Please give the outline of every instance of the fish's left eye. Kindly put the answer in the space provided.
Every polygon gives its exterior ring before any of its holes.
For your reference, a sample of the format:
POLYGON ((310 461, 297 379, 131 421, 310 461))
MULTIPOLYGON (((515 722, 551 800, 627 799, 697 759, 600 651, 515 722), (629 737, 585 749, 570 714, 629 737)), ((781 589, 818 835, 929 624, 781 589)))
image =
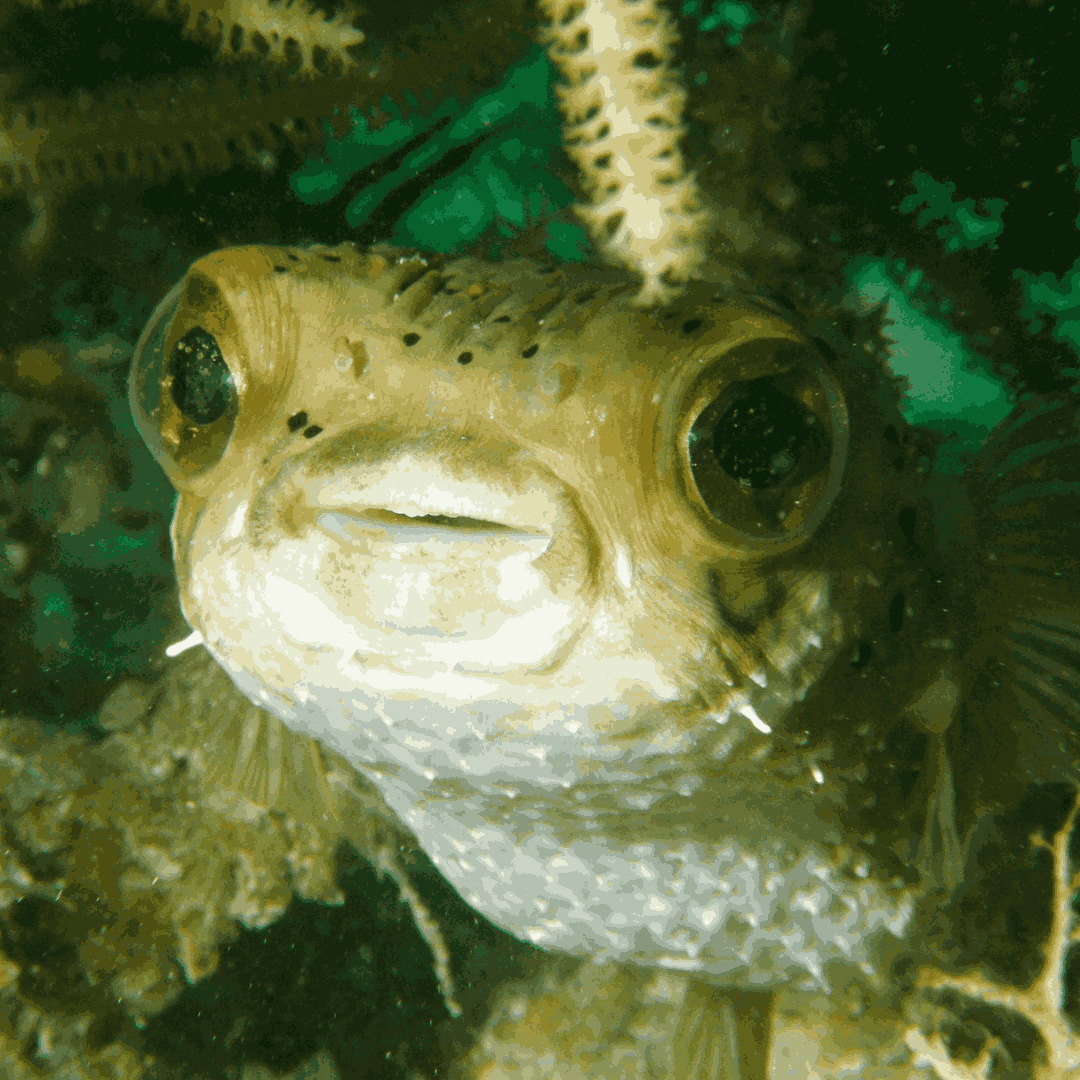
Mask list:
POLYGON ((129 381, 129 399, 138 431, 176 487, 203 474, 220 462, 239 416, 242 385, 226 350, 228 311, 217 287, 203 275, 192 271, 159 303, 136 345, 129 381))
POLYGON ((197 425, 208 425, 223 417, 230 402, 230 395, 234 392, 234 381, 215 337, 200 326, 188 331, 173 344, 166 367, 170 395, 182 414, 197 425))

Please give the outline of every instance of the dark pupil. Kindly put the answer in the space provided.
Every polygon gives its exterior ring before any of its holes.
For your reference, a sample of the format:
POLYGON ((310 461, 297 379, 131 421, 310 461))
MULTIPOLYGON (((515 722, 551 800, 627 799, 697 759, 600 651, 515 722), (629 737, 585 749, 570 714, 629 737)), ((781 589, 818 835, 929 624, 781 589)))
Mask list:
POLYGON ((170 389, 173 400, 185 417, 200 425, 211 424, 224 414, 229 404, 231 388, 230 373, 214 336, 198 327, 187 332, 172 347, 166 371, 172 378, 170 389))
POLYGON ((716 424, 713 437, 713 448, 716 459, 723 470, 744 485, 758 490, 781 484, 798 465, 818 419, 792 399, 781 392, 766 377, 746 383, 746 393, 730 406, 716 424))

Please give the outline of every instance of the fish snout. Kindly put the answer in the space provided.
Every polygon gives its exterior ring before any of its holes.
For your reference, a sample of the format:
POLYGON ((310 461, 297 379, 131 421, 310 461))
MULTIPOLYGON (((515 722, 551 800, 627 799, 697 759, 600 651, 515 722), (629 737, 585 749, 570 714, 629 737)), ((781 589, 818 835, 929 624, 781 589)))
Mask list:
POLYGON ((468 672, 495 672, 545 663, 572 638, 594 594, 594 540, 582 516, 555 480, 509 464, 502 480, 465 474, 439 458, 409 452, 391 461, 330 476, 300 477, 297 518, 328 540, 336 556, 319 560, 322 585, 384 647, 376 650, 401 661, 420 652, 426 661, 468 672))

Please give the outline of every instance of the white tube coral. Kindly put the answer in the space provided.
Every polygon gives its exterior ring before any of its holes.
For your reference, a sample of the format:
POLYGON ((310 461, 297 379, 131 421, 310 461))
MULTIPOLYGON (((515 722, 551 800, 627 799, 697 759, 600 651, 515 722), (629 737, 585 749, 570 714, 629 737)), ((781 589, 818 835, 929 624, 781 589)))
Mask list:
POLYGON ((565 121, 564 139, 568 155, 577 163, 590 204, 575 207, 607 260, 636 269, 644 278, 638 302, 647 306, 674 296, 676 283, 694 277, 704 258, 702 238, 706 219, 694 177, 686 172, 678 143, 683 134, 682 115, 686 94, 672 65, 675 33, 671 16, 652 0, 544 0, 540 7, 549 21, 549 54, 566 83, 557 89, 565 121))

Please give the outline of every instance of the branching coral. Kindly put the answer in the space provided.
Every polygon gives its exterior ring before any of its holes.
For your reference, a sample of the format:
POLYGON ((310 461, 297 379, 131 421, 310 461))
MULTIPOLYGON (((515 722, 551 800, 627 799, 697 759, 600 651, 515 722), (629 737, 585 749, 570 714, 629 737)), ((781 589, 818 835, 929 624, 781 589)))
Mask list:
POLYGON ((317 59, 324 56, 348 71, 356 66, 356 59, 349 49, 364 42, 364 34, 351 25, 356 14, 351 8, 340 11, 333 17, 326 16, 305 0, 185 0, 172 7, 167 0, 143 0, 147 9, 157 16, 170 17, 177 6, 183 14, 185 36, 207 40, 214 44, 216 57, 223 59, 267 58, 284 65, 296 55, 300 75, 312 76, 318 75, 317 59))
MULTIPOLYGON (((324 80, 261 82, 223 72, 217 80, 181 80, 121 89, 97 101, 85 92, 72 100, 37 98, 26 105, 9 105, 0 125, 0 196, 20 190, 47 197, 83 183, 126 177, 154 178, 176 170, 222 167, 232 161, 229 144, 240 139, 251 154, 278 140, 314 137, 310 125, 340 101, 345 88, 324 80)), ((213 41, 217 57, 246 58, 257 54, 256 41, 264 42, 267 58, 280 64, 296 54, 300 74, 312 75, 317 50, 332 71, 351 70, 358 65, 348 49, 364 39, 341 18, 329 23, 302 4, 242 4, 211 0, 186 4, 185 34, 213 41)), ((161 16, 172 14, 166 3, 147 4, 148 12, 161 16)))
MULTIPOLYGON (((1049 842, 1040 834, 1031 836, 1032 845, 1050 853, 1053 878, 1051 925, 1041 970, 1028 988, 1020 989, 996 983, 977 971, 956 975, 928 967, 917 972, 916 987, 931 994, 951 990, 974 1002, 1016 1013, 1034 1026, 1044 1042, 1044 1058, 1034 1069, 1035 1080, 1063 1080, 1080 1075, 1080 1036, 1065 1011, 1066 997, 1065 976, 1069 950, 1080 941, 1080 923, 1074 908, 1080 888, 1080 872, 1070 854, 1070 844, 1080 805, 1080 789, 1065 821, 1049 842)), ((928 1036, 916 1026, 905 1031, 905 1039, 917 1057, 917 1062, 930 1064, 942 1080, 985 1080, 994 1075, 995 1064, 1008 1055, 999 1038, 988 1032, 975 1060, 965 1062, 954 1057, 940 1032, 928 1036)))
MULTIPOLYGON (((210 44, 217 59, 250 62, 138 84, 125 83, 98 95, 81 91, 71 99, 42 94, 26 102, 0 103, 0 199, 22 191, 36 214, 22 241, 23 255, 38 257, 50 240, 58 198, 80 185, 132 179, 154 181, 176 173, 219 171, 242 159, 265 168, 273 163, 275 151, 323 139, 322 121, 344 127, 346 105, 378 112, 378 99, 404 100, 416 65, 422 64, 439 88, 412 100, 423 109, 457 86, 465 89, 483 83, 486 70, 513 57, 528 40, 514 28, 514 0, 507 7, 507 30, 486 34, 487 47, 462 52, 462 28, 444 23, 444 33, 424 39, 422 57, 407 42, 397 41, 392 48, 370 48, 358 58, 365 34, 352 27, 352 9, 344 9, 331 19, 302 0, 194 0, 177 5, 147 0, 147 13, 166 18, 183 15, 182 34, 210 44)), ((483 14, 462 8, 455 13, 460 23, 484 19, 483 14)), ((13 9, 9 6, 0 13, 10 19, 13 9)))
MULTIPOLYGON (((330 18, 303 0, 148 0, 140 6, 152 16, 181 19, 180 33, 211 46, 214 59, 232 62, 218 68, 62 98, 45 94, 24 102, 12 97, 0 113, 0 198, 24 192, 36 216, 23 236, 23 255, 39 257, 51 239, 58 199, 79 185, 126 180, 157 181, 172 174, 221 170, 241 159, 270 168, 278 151, 322 139, 324 122, 343 131, 352 111, 373 132, 417 110, 432 122, 455 95, 465 101, 483 87, 493 68, 510 66, 527 44, 517 0, 501 4, 496 24, 487 6, 458 5, 452 23, 444 20, 436 32, 379 42, 367 41, 347 8, 330 18), (417 89, 414 71, 423 69, 427 86, 417 89)), ((564 80, 559 92, 566 118, 566 150, 578 167, 587 202, 578 208, 603 258, 638 271, 643 282, 639 300, 647 305, 677 296, 680 282, 710 273, 714 232, 731 241, 741 256, 762 238, 790 255, 798 246, 764 228, 731 161, 723 171, 724 215, 706 209, 713 192, 703 192, 683 158, 687 97, 675 54, 677 35, 673 16, 658 4, 597 0, 583 6, 552 1, 541 8, 552 25, 541 33, 564 80)), ((784 213, 797 199, 789 179, 768 167, 758 184, 784 213)), ((773 48, 783 72, 786 31, 773 48)), ((715 29, 721 21, 710 16, 700 26, 715 29)), ((747 145, 739 143, 735 155, 746 159, 747 145)), ((365 199, 389 184, 385 177, 365 199)))
POLYGON ((685 133, 682 118, 686 95, 672 66, 674 33, 671 16, 653 0, 589 0, 584 5, 564 0, 544 0, 543 8, 551 24, 551 55, 566 83, 559 88, 568 152, 580 169, 591 204, 576 208, 605 256, 640 271, 645 281, 638 301, 648 306, 672 297, 671 281, 686 280, 698 273, 705 257, 702 242, 706 216, 694 178, 686 172, 679 141, 685 133))

